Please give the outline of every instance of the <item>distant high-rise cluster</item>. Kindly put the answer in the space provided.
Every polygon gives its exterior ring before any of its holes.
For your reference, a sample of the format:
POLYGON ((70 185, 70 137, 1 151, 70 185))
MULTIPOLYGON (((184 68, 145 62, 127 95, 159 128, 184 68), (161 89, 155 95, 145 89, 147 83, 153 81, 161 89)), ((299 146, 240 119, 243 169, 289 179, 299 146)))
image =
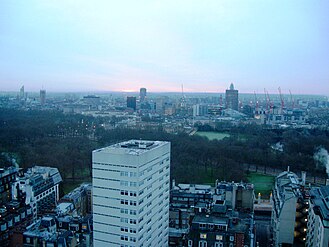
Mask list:
POLYGON ((238 94, 238 90, 235 90, 234 87, 233 83, 231 83, 230 88, 226 90, 225 99, 226 97, 226 108, 231 109, 238 111, 239 105, 238 94))

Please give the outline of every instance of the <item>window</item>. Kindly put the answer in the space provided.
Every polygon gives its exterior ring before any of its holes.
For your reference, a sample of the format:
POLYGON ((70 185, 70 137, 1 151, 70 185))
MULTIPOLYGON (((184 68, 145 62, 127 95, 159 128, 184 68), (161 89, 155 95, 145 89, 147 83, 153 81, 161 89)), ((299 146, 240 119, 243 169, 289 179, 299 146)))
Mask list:
POLYGON ((192 247, 193 245, 193 241, 192 240, 188 240, 188 247, 192 247))
POLYGON ((128 209, 122 209, 119 211, 123 214, 128 214, 128 209))
POLYGON ((132 192, 131 190, 130 195, 131 196, 136 197, 137 195, 137 193, 136 192, 132 192))
POLYGON ((136 229, 132 228, 130 229, 130 233, 136 233, 136 229))
POLYGON ((137 187, 137 182, 130 182, 130 187, 137 187))
POLYGON ((121 171, 120 174, 120 176, 123 176, 128 177, 128 172, 126 171, 121 171))
POLYGON ((124 232, 128 232, 128 227, 121 227, 121 231, 124 232))
POLYGON ((234 241, 234 236, 230 236, 230 241, 234 241))
POLYGON ((128 223, 128 218, 122 218, 119 220, 123 223, 128 223))
POLYGON ((200 242, 199 240, 199 245, 197 246, 202 247, 207 247, 207 242, 203 240, 201 240, 200 242))
POLYGON ((136 215, 137 214, 136 210, 130 210, 130 215, 136 215))
POLYGON ((200 229, 206 229, 206 224, 202 223, 200 223, 199 226, 200 229))
POLYGON ((136 242, 136 238, 134 237, 130 237, 130 241, 135 242, 136 242))
POLYGON ((121 235, 121 240, 128 241, 128 236, 121 235))
POLYGON ((137 202, 135 201, 130 201, 130 205, 135 206, 137 205, 137 202))
POLYGON ((205 233, 200 233, 200 239, 207 239, 207 234, 205 233))
POLYGON ((128 205, 128 200, 121 199, 121 204, 128 205))
POLYGON ((121 180, 120 183, 121 186, 128 186, 128 181, 125 181, 121 180))
POLYGON ((121 190, 120 194, 121 192, 121 195, 128 195, 128 191, 124 190, 121 190))
POLYGON ((137 175, 137 173, 135 172, 130 172, 129 175, 131 177, 136 177, 137 175))
POLYGON ((130 219, 129 223, 132 224, 136 224, 136 220, 132 219, 130 219))
POLYGON ((144 192, 144 190, 140 190, 142 191, 139 191, 139 195, 142 195, 144 192))
POLYGON ((221 235, 216 235, 216 240, 218 241, 222 241, 223 240, 223 236, 221 235))
POLYGON ((221 242, 215 242, 215 247, 223 247, 223 243, 221 242))

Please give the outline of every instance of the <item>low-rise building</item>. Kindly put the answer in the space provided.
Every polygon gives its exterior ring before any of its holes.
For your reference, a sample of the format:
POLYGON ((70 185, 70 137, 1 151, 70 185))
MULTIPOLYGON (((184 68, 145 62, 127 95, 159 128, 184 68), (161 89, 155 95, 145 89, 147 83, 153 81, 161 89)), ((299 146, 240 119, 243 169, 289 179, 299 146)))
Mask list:
POLYGON ((33 166, 35 167, 30 168, 21 176, 17 177, 16 182, 12 185, 13 195, 15 198, 21 193, 23 193, 25 197, 25 201, 26 205, 30 205, 32 207, 34 218, 45 213, 50 211, 56 207, 57 202, 59 199, 59 185, 61 181, 62 183, 62 178, 57 168, 37 166, 33 166))
POLYGON ((329 185, 318 188, 312 188, 310 191, 309 208, 308 212, 309 212, 308 218, 307 231, 306 246, 310 247, 325 246, 329 246, 329 185))
POLYGON ((306 238, 307 221, 308 199, 308 190, 305 186, 305 182, 294 173, 288 170, 278 175, 275 180, 275 186, 273 190, 272 197, 273 208, 272 210, 271 225, 273 233, 273 240, 276 246, 299 244, 305 244, 306 238))

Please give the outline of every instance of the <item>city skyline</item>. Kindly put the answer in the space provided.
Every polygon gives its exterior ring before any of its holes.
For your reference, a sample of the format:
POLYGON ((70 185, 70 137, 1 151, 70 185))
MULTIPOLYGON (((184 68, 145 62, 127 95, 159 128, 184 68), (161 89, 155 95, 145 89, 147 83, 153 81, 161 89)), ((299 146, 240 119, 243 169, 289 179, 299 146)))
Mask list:
POLYGON ((287 2, 281 1, 210 1, 204 4, 194 1, 184 1, 177 3, 170 1, 152 1, 113 3, 102 1, 92 2, 57 1, 53 3, 34 1, 14 3, 8 1, 0 4, 0 84, 0 91, 19 91, 20 86, 25 85, 26 91, 38 91, 43 88, 50 92, 95 92, 99 91, 138 92, 139 88, 145 87, 150 92, 180 92, 183 83, 185 92, 224 92, 232 81, 240 93, 263 93, 264 87, 271 93, 278 93, 279 86, 286 95, 291 90, 293 94, 311 94, 328 95, 329 89, 329 64, 328 29, 329 17, 326 13, 329 3, 325 2, 291 1, 287 2))

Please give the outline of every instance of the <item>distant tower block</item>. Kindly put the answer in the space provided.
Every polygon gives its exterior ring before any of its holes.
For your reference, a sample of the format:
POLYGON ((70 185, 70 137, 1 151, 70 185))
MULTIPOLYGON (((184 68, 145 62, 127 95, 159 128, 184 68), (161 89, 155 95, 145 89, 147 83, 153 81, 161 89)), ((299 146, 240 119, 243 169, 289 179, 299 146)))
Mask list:
POLYGON ((146 88, 140 88, 140 102, 144 102, 146 98, 146 92, 147 92, 146 88))
POLYGON ((136 110, 136 97, 130 96, 128 96, 127 99, 127 108, 130 108, 134 110, 135 112, 136 110))
POLYGON ((238 92, 238 90, 235 90, 234 87, 233 83, 231 83, 230 87, 231 88, 226 90, 225 98, 226 102, 226 108, 231 109, 238 111, 239 107, 238 92))
POLYGON ((45 105, 46 101, 46 90, 40 90, 40 101, 41 105, 45 105))
POLYGON ((20 89, 20 97, 19 95, 20 100, 23 100, 25 96, 24 88, 24 84, 20 89))

